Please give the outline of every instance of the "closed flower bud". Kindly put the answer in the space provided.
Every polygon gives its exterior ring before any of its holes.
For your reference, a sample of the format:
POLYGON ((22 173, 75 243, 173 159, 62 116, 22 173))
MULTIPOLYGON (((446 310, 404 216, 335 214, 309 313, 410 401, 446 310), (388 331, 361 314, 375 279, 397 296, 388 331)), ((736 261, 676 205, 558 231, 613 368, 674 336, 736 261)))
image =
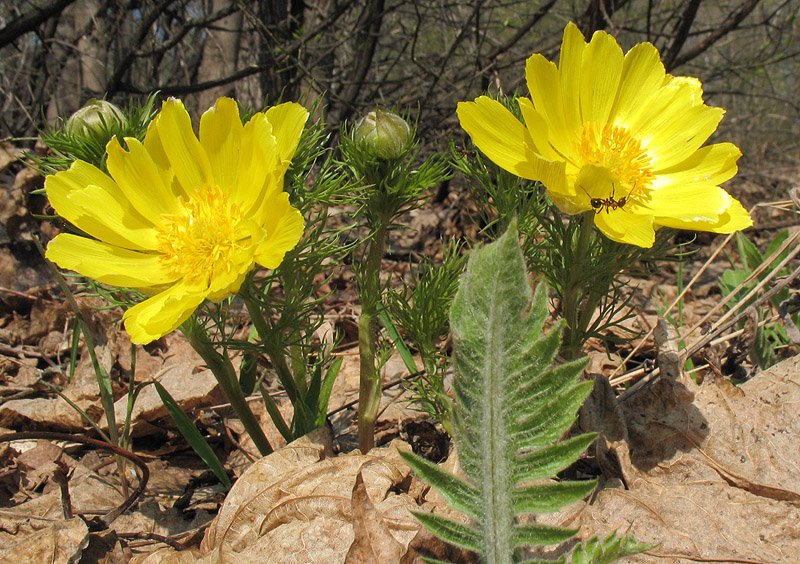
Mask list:
POLYGON ((122 111, 115 105, 104 100, 90 100, 89 102, 70 116, 65 125, 66 132, 76 137, 90 137, 104 144, 115 134, 120 133, 127 120, 122 111))
POLYGON ((378 109, 370 112, 357 123, 354 133, 354 140, 368 148, 376 156, 388 159, 398 158, 407 148, 411 140, 411 128, 405 120, 395 113, 378 109))

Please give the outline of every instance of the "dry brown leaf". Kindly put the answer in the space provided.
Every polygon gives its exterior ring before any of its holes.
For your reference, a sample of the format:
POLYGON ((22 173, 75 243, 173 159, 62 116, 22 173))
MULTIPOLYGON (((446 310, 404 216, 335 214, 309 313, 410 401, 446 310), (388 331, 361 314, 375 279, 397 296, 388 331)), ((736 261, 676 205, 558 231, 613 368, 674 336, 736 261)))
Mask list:
POLYGON ((345 564, 366 564, 396 562, 402 558, 406 551, 406 547, 395 539, 385 521, 382 514, 377 510, 369 498, 362 474, 358 472, 351 499, 354 539, 346 555, 345 564))
MULTIPOLYGON (((29 399, 10 400, 0 406, 0 426, 16 429, 35 428, 45 428, 49 430, 70 433, 81 432, 88 425, 81 415, 60 398, 33 398, 29 399)), ((92 398, 87 401, 77 401, 78 405, 96 419, 102 415, 102 411, 96 405, 92 398)), ((98 387, 95 383, 94 390, 98 387)))
POLYGON ((89 533, 87 526, 80 518, 74 518, 67 521, 57 521, 48 523, 46 527, 34 533, 27 535, 22 535, 16 539, 12 538, 0 551, 0 562, 13 563, 29 563, 68 564, 79 561, 82 549, 87 546, 89 533))
POLYGON ((89 538, 88 546, 83 550, 79 564, 128 564, 130 559, 130 550, 122 544, 115 531, 106 530, 104 531, 90 533, 89 538))
POLYGON ((128 564, 194 564, 197 560, 199 555, 197 550, 191 549, 183 551, 176 551, 171 548, 162 548, 152 553, 144 555, 137 555, 132 558, 128 564))
POLYGON ((800 563, 800 409, 800 356, 770 368, 738 389, 725 380, 710 378, 702 385, 663 379, 621 406, 627 423, 631 462, 620 456, 629 489, 607 489, 600 491, 594 504, 577 511, 572 507, 558 518, 571 526, 581 526, 581 538, 613 531, 628 532, 641 541, 661 544, 657 550, 625 560, 632 563, 688 563, 708 560, 720 562, 800 563))
POLYGON ((192 564, 260 564, 268 560, 272 564, 342 564, 354 539, 353 522, 353 491, 359 472, 363 478, 363 490, 372 502, 377 516, 381 515, 386 529, 402 548, 394 562, 398 562, 420 526, 407 511, 419 506, 409 495, 392 491, 408 478, 410 470, 399 456, 396 444, 372 451, 368 456, 357 453, 331 458, 330 437, 326 429, 320 429, 294 442, 253 464, 233 486, 217 518, 206 533, 200 548, 204 556, 192 564))
MULTIPOLYGON (((154 374, 150 377, 160 382, 186 414, 195 409, 224 402, 224 397, 217 381, 212 372, 207 369, 199 369, 200 361, 185 361, 178 363, 170 363, 158 374, 154 374)), ((132 435, 136 437, 163 432, 163 428, 148 424, 167 416, 167 412, 154 386, 146 386, 138 395, 131 414, 132 428, 132 435)), ((116 421, 124 421, 129 396, 126 394, 115 402, 116 421)))
MULTIPOLYGON (((118 488, 117 484, 92 471, 83 464, 64 454, 61 459, 71 470, 69 481, 69 494, 73 512, 107 512, 123 502, 124 498, 118 488)), ((8 515, 16 514, 22 516, 18 521, 22 524, 22 529, 29 528, 37 529, 41 527, 43 522, 35 519, 28 520, 25 516, 34 516, 48 520, 62 518, 61 493, 58 487, 53 486, 40 495, 6 510, 8 515)), ((2 521, 6 523, 12 519, 8 517, 2 521)))
MULTIPOLYGON (((378 462, 363 470, 373 497, 382 501, 390 487, 404 478, 393 464, 384 464, 381 458, 357 455, 328 458, 309 464, 308 457, 313 453, 303 452, 291 445, 264 460, 271 469, 269 482, 256 483, 259 492, 238 509, 235 517, 223 532, 215 549, 223 561, 255 562, 263 553, 275 554, 275 563, 324 562, 341 562, 353 540, 351 506, 351 494, 356 474, 367 459, 378 462), (281 454, 289 448, 289 458, 281 454), (279 458, 276 465, 269 458, 279 458)), ((246 473, 241 480, 248 481, 246 473)))
POLYGON ((6 141, 2 141, 0 144, 0 171, 4 170, 12 163, 22 158, 24 154, 24 150, 14 146, 10 143, 6 141))

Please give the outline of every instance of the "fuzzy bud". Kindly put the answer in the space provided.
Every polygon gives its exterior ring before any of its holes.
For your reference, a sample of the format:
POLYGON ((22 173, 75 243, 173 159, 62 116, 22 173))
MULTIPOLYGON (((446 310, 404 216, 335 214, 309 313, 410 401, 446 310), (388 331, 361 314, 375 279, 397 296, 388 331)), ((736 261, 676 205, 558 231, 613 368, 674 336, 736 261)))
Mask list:
POLYGON ((125 126, 127 119, 121 110, 113 104, 104 100, 90 100, 89 102, 70 116, 65 125, 66 132, 76 137, 91 137, 104 144, 125 126))
POLYGON ((368 147, 374 155, 387 159, 393 159, 399 157, 407 147, 411 140, 411 129, 407 122, 397 114, 378 109, 370 112, 357 123, 354 133, 354 140, 358 143, 368 147))

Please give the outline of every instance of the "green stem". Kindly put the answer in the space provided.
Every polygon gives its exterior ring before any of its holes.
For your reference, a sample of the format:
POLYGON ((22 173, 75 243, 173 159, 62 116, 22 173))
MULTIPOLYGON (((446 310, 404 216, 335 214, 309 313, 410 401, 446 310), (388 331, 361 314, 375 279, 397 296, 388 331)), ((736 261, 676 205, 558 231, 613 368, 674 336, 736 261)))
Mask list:
POLYGON ((262 308, 252 296, 248 278, 239 293, 246 305, 249 315, 258 335, 265 353, 270 361, 293 406, 297 404, 299 394, 297 386, 280 345, 276 340, 276 333, 270 329, 265 319, 262 308))
POLYGON ((374 428, 381 397, 381 379, 377 359, 378 307, 380 300, 380 271, 388 233, 388 221, 379 221, 378 227, 371 241, 363 275, 360 295, 362 304, 362 309, 359 321, 360 384, 359 391, 359 418, 358 423, 359 449, 366 454, 374 445, 374 428))
POLYGON ((567 360, 574 360, 580 356, 582 344, 585 339, 584 329, 586 315, 591 316, 596 305, 596 300, 590 295, 582 309, 581 304, 586 297, 586 259, 592 242, 594 231, 594 211, 588 211, 583 214, 577 241, 572 253, 564 290, 562 309, 563 315, 567 322, 567 326, 560 354, 567 360), (592 311, 588 311, 590 306, 592 311))
POLYGON ((229 359, 215 350, 206 337, 203 331, 194 320, 190 320, 180 327, 191 345, 198 353, 215 376, 240 420, 262 456, 265 456, 273 452, 272 448, 262 429, 250 408, 242 391, 235 371, 229 359))

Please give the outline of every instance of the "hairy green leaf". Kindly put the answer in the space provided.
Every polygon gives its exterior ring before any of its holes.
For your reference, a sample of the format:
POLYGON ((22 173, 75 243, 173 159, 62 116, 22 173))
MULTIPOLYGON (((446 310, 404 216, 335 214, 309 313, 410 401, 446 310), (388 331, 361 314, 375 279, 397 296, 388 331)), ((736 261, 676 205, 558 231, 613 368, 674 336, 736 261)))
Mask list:
POLYGON ((418 457, 406 458, 409 465, 422 479, 439 485, 442 494, 451 507, 475 519, 479 518, 480 504, 480 492, 475 488, 456 476, 449 473, 425 459, 418 457))
POLYGON ((481 542, 480 534, 472 528, 452 520, 440 516, 422 512, 412 512, 413 515, 430 531, 443 540, 450 543, 465 549, 480 552, 481 542))
POLYGON ((542 333, 547 316, 547 296, 542 284, 532 297, 515 223, 497 242, 473 251, 450 312, 454 347, 455 440, 466 481, 451 475, 409 453, 402 454, 416 472, 439 490, 451 505, 472 519, 466 526, 439 516, 417 514, 424 525, 447 542, 478 552, 486 563, 509 564, 517 561, 522 546, 556 544, 572 537, 577 531, 533 523, 520 526, 519 515, 534 512, 552 512, 591 493, 595 482, 557 482, 548 479, 573 462, 595 437, 588 434, 556 443, 575 420, 577 411, 593 385, 579 380, 584 360, 553 367, 563 325, 557 322, 546 335, 542 333))
POLYGON ((576 482, 555 482, 540 484, 523 488, 517 488, 512 493, 512 507, 515 513, 547 513, 557 511, 563 507, 578 501, 590 494, 596 485, 596 481, 578 481, 576 482))

